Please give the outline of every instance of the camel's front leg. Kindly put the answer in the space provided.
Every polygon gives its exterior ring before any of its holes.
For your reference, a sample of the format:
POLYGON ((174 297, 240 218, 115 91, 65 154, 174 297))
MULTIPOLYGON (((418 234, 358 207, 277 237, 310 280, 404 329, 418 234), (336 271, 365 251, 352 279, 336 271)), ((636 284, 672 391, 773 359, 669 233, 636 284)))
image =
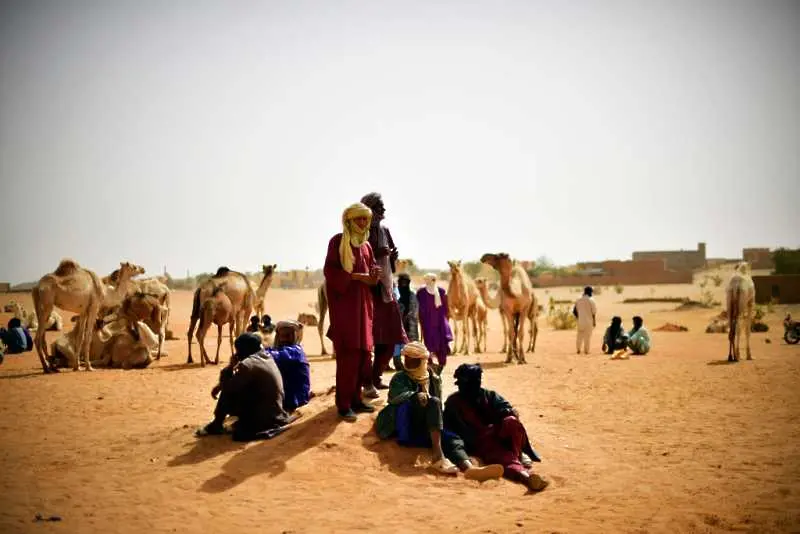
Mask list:
POLYGON ((229 322, 229 338, 231 354, 231 358, 232 360, 234 354, 235 354, 234 342, 233 329, 233 322, 229 322))
POLYGON ((503 346, 501 352, 505 353, 508 349, 508 323, 506 315, 501 311, 500 316, 501 314, 501 319, 503 331, 503 346))
POLYGON ((515 334, 513 326, 513 317, 507 316, 506 315, 506 319, 508 326, 506 334, 506 358, 505 363, 511 363, 513 360, 513 355, 515 347, 515 334))
POLYGON ((219 363, 219 359, 220 351, 222 340, 222 329, 223 325, 218 323, 217 350, 216 348, 215 362, 213 363, 217 364, 219 363))
POLYGON ((746 353, 747 360, 752 360, 752 357, 750 344, 750 340, 752 324, 752 318, 748 317, 746 320, 744 325, 746 329, 744 335, 745 335, 746 353))
POLYGON ((471 315, 468 310, 464 315, 463 329, 464 331, 464 344, 462 354, 466 355, 470 355, 470 346, 471 340, 470 323, 471 315))
POLYGON ((518 347, 517 360, 519 364, 523 364, 527 363, 525 356, 525 345, 524 341, 525 323, 526 318, 525 314, 520 314, 519 324, 517 329, 519 333, 518 336, 518 347))

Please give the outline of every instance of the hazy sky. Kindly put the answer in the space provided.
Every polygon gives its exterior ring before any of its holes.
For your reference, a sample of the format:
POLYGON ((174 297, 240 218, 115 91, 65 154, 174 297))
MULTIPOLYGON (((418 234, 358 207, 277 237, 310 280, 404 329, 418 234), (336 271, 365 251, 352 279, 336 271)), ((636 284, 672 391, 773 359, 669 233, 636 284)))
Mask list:
POLYGON ((269 261, 284 269, 322 266, 328 239, 339 230, 342 209, 373 189, 385 194, 387 219, 401 254, 429 267, 446 267, 446 259, 473 259, 488 251, 505 251, 524 260, 546 255, 559 263, 629 257, 632 250, 690 248, 705 239, 710 256, 740 256, 742 246, 798 246, 800 159, 800 1, 537 1, 269 2, 26 0, 0 3, 0 178, 2 185, 0 281, 34 280, 69 256, 104 275, 125 259, 158 273, 164 264, 173 275, 215 270, 219 264, 250 271, 269 261))

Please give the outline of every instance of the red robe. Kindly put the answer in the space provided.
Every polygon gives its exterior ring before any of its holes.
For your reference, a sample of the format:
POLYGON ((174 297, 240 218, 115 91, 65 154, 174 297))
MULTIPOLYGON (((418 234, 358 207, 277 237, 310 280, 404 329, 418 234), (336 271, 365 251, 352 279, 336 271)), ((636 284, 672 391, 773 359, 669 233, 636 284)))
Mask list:
MULTIPOLYGON (((369 352, 373 351, 373 298, 369 286, 359 281, 352 280, 351 275, 343 269, 339 254, 339 247, 342 237, 341 232, 330 239, 324 269, 330 316, 330 324, 326 335, 333 342, 335 353, 360 349, 369 352)), ((369 243, 365 243, 359 247, 352 247, 354 262, 353 273, 369 273, 371 268, 376 266, 372 249, 369 243)))

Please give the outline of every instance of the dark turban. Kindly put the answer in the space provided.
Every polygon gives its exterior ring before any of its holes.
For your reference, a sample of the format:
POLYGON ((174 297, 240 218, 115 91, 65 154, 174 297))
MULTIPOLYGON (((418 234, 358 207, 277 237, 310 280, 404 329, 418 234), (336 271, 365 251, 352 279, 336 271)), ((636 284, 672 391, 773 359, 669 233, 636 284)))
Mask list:
POLYGON ((376 192, 372 192, 362 197, 361 202, 362 203, 374 211, 375 208, 382 200, 381 194, 376 192))
POLYGON ((454 373, 455 383, 458 388, 459 392, 469 398, 473 398, 477 397, 481 389, 482 373, 482 367, 478 364, 471 364, 465 363, 458 366, 454 373))
POLYGON ((257 334, 247 332, 242 334, 236 338, 234 345, 236 352, 235 356, 240 361, 262 350, 262 344, 261 339, 257 334))

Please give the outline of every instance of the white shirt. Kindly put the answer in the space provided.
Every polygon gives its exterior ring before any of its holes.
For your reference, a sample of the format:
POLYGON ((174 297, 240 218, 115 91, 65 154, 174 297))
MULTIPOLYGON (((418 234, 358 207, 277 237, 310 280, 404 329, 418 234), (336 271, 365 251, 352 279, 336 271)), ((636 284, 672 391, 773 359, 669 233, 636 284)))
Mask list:
POLYGON ((575 305, 578 315, 578 327, 582 329, 585 328, 592 328, 594 325, 594 318, 596 314, 596 304, 592 297, 584 295, 576 301, 575 305))

